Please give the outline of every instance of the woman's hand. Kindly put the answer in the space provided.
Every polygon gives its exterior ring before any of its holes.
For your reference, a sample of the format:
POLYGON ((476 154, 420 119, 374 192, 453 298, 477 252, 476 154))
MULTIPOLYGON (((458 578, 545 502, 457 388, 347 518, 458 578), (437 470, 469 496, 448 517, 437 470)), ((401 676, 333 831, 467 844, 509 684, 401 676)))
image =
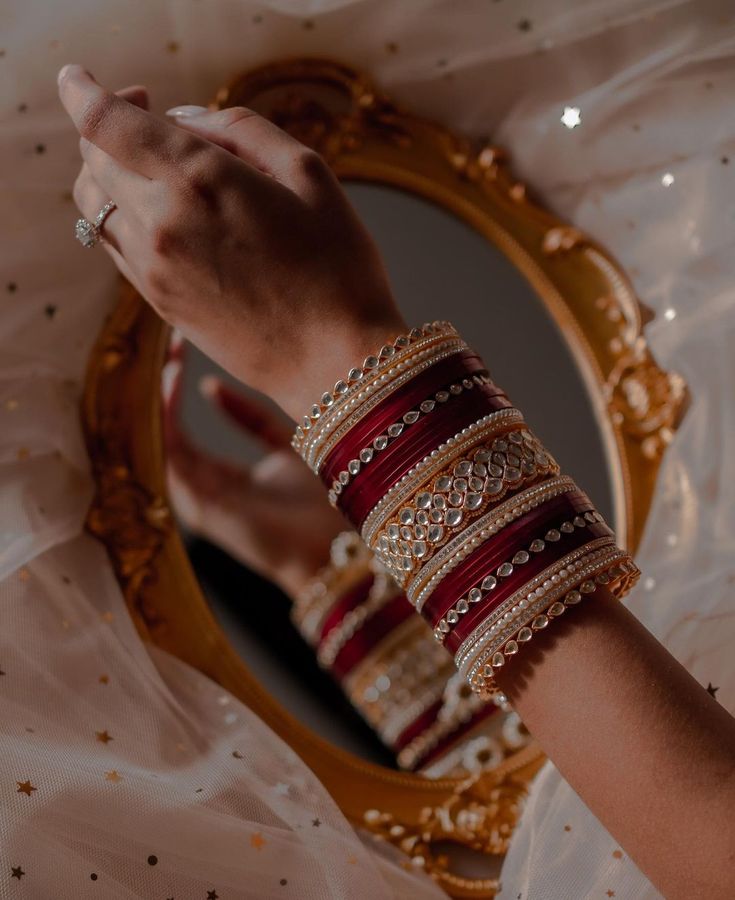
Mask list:
POLYGON ((292 598, 328 560, 331 540, 347 526, 341 515, 328 504, 322 485, 290 447, 290 430, 278 416, 246 394, 234 391, 217 378, 209 377, 202 385, 203 393, 231 422, 259 440, 267 450, 265 454, 253 467, 237 466, 210 456, 195 446, 181 428, 179 413, 183 366, 182 343, 175 343, 164 371, 164 426, 169 494, 178 517, 191 532, 216 544, 255 571, 277 584, 292 598))
POLYGON ((249 109, 235 108, 179 118, 180 126, 162 120, 98 85, 80 66, 66 66, 59 75, 60 97, 81 136, 80 148, 85 163, 73 193, 83 215, 91 220, 109 198, 118 205, 105 222, 103 233, 119 269, 162 316, 234 376, 273 397, 292 417, 300 419, 307 408, 351 367, 404 330, 377 251, 323 159, 249 109))

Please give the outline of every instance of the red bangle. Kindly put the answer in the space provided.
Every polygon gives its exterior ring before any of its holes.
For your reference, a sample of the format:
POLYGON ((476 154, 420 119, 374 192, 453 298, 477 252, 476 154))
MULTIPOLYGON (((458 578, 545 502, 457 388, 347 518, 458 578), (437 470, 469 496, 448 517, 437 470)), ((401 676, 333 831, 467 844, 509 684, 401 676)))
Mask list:
MULTIPOLYGON (((373 441, 382 434, 388 440, 387 429, 392 425, 402 423, 403 416, 418 407, 421 403, 432 399, 435 394, 455 383, 480 373, 487 374, 482 359, 471 351, 462 351, 434 364, 387 398, 346 433, 321 464, 319 474, 326 486, 330 487, 341 471, 346 470, 350 460, 359 459, 362 450, 373 447, 373 441)), ((495 392, 502 392, 493 385, 495 392)))
MULTIPOLYGON (((499 581, 498 586, 492 593, 489 602, 480 602, 463 617, 448 634, 444 642, 445 647, 453 654, 480 622, 486 618, 516 591, 555 562, 575 550, 601 537, 612 536, 610 529, 603 523, 592 523, 585 529, 576 530, 562 541, 552 544, 547 543, 544 551, 532 555, 524 566, 516 568, 510 576, 499 581)), ((485 576, 480 575, 475 581, 475 585, 479 585, 485 576)))
POLYGON ((455 398, 454 402, 443 408, 440 415, 427 417, 409 430, 382 454, 341 493, 338 504, 349 519, 360 527, 371 510, 393 484, 400 480, 416 463, 472 422, 495 411, 512 408, 512 404, 505 396, 493 394, 491 385, 476 387, 455 398))
MULTIPOLYGON (((567 518, 572 518, 593 508, 590 500, 580 490, 564 494, 532 510, 504 528, 491 539, 484 542, 457 567, 440 581, 420 610, 425 619, 434 627, 456 601, 465 594, 487 575, 493 574, 496 568, 512 559, 516 552, 522 552, 533 556, 538 555, 528 548, 534 540, 542 539, 550 529, 555 528, 567 518)), ((566 536, 560 532, 559 545, 567 546, 566 536)), ((496 595, 497 587, 491 596, 496 595)))

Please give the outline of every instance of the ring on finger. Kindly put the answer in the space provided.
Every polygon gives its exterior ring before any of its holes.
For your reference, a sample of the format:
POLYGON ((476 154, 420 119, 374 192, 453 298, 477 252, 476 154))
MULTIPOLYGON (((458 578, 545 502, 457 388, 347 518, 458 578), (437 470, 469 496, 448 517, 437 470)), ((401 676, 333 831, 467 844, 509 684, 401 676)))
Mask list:
POLYGON ((101 230, 107 217, 118 207, 114 201, 108 201, 102 207, 93 221, 91 221, 83 217, 77 220, 75 227, 75 235, 78 241, 86 248, 92 248, 103 239, 101 230))

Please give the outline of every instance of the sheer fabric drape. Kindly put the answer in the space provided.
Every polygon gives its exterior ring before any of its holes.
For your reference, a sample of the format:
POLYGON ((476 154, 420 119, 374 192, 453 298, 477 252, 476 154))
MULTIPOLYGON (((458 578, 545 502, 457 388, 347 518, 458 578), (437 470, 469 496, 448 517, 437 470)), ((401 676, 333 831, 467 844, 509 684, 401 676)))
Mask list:
MULTIPOLYGON (((81 529, 92 486, 76 413, 85 357, 113 298, 114 271, 103 252, 87 253, 74 243, 70 190, 78 163, 76 140, 56 100, 54 77, 61 63, 79 60, 110 86, 147 83, 156 108, 207 101, 237 70, 296 53, 335 56, 369 71, 399 102, 474 135, 488 134, 511 151, 516 169, 555 209, 609 246, 629 271, 642 298, 657 314, 647 331, 661 364, 679 370, 690 384, 694 404, 666 459, 660 487, 638 560, 645 574, 630 606, 701 682, 732 710, 735 686, 727 650, 733 638, 733 454, 732 350, 735 328, 732 274, 735 125, 726 110, 735 90, 735 20, 727 2, 536 2, 488 4, 484 2, 268 2, 180 0, 150 4, 80 0, 55 5, 6 0, 0 42, 2 280, 0 291, 0 685, 0 897, 344 897, 437 896, 428 880, 362 845, 323 789, 288 748, 232 697, 170 657, 143 648, 130 622, 104 552, 81 529), (571 130, 559 121, 566 107, 579 110, 581 124, 571 130)), ((503 870, 503 898, 656 897, 655 891, 549 764, 538 778, 503 870)))

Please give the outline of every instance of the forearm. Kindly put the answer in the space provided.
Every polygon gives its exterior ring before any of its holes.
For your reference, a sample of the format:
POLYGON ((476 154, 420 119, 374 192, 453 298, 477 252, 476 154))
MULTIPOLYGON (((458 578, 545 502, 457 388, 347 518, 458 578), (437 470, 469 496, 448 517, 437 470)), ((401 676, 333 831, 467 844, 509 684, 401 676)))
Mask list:
POLYGON ((735 896, 735 721, 621 604, 601 592, 594 601, 584 604, 535 638, 518 658, 497 673, 496 679, 527 726, 571 786, 667 898, 730 898, 735 896))
POLYGON ((315 412, 294 443, 329 489, 330 500, 345 513, 407 593, 478 694, 490 697, 503 690, 536 738, 584 800, 659 888, 672 897, 728 897, 734 894, 730 809, 734 807, 735 724, 616 600, 635 582, 637 571, 585 494, 564 475, 478 361, 445 323, 420 331, 379 369, 356 377, 348 391, 315 412))

